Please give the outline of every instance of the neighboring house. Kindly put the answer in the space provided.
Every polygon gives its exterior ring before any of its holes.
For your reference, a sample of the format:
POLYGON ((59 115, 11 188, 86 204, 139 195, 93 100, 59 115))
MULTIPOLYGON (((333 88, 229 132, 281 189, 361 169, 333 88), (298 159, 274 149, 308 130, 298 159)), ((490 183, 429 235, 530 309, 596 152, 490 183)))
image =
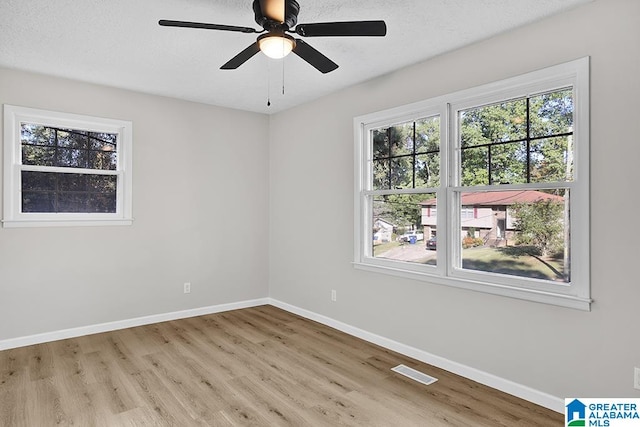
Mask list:
POLYGON ((391 223, 382 219, 376 219, 374 222, 374 229, 373 240, 375 244, 390 242, 392 239, 393 230, 395 226, 391 223))
MULTIPOLYGON (((484 240, 485 244, 503 246, 513 239, 515 230, 513 224, 515 220, 510 207, 517 203, 531 203, 542 200, 550 200, 560 202, 564 201, 563 197, 534 190, 510 190, 508 191, 500 191, 469 193, 463 193, 461 197, 462 211, 461 209, 462 237, 470 235, 484 240)), ((425 236, 433 237, 436 233, 436 198, 420 202, 422 213, 422 220, 425 236)))

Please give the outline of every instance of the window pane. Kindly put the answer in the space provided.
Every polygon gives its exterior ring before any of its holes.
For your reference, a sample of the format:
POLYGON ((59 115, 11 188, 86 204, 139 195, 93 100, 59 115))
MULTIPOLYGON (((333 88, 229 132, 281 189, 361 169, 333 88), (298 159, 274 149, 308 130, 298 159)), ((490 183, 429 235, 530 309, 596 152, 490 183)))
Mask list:
POLYGON ((50 166, 112 170, 117 170, 117 134, 88 132, 83 130, 57 128, 27 123, 21 123, 21 134, 22 164, 29 165, 50 166))
POLYGON ((415 263, 435 265, 436 261, 435 251, 427 250, 426 242, 430 236, 435 234, 435 216, 431 224, 423 225, 423 213, 428 209, 421 204, 427 200, 435 200, 435 194, 420 194, 402 195, 398 194, 373 197, 373 215, 372 219, 373 229, 372 253, 375 258, 380 258, 415 263))
POLYGON ((389 160, 373 160, 373 190, 390 189, 390 171, 389 160))
POLYGON ((520 99, 512 101, 469 109, 461 112, 459 117, 461 142, 462 147, 466 147, 475 146, 499 142, 520 140, 526 138, 527 125, 526 120, 526 99, 520 99))
POLYGON ((62 148, 58 148, 57 151, 56 162, 56 166, 64 167, 87 168, 88 166, 88 150, 72 149, 62 148))
POLYGON ((55 145, 55 132, 50 128, 39 125, 27 123, 21 123, 21 144, 42 145, 55 145))
POLYGON ((424 231, 424 234, 426 250, 435 252, 437 249, 436 233, 437 207, 435 194, 428 194, 426 198, 424 198, 420 204, 421 206, 421 226, 424 231))
POLYGON ((574 110, 573 97, 573 93, 571 89, 564 90, 540 95, 530 98, 531 137, 550 136, 569 133, 573 132, 573 116, 574 110))
POLYGON ((68 129, 57 129, 57 146, 62 147, 84 149, 88 149, 88 136, 86 131, 76 131, 68 129))
POLYGON ((510 143, 491 146, 489 148, 491 163, 491 177, 490 184, 494 185, 499 184, 514 184, 527 182, 526 167, 527 158, 526 147, 526 142, 519 142, 517 143, 510 143))
POLYGON ((562 136, 551 138, 539 139, 531 142, 531 182, 544 182, 573 181, 573 158, 571 144, 573 136, 562 136))
POLYGON ((570 281, 569 213, 568 206, 569 189, 551 190, 542 191, 530 190, 520 190, 462 193, 460 197, 461 210, 459 214, 461 227, 460 242, 462 249, 462 268, 472 270, 546 280, 565 283, 570 281))
POLYGON ((440 156, 438 152, 434 154, 429 154, 417 155, 415 167, 416 175, 416 187, 436 187, 440 185, 440 156))
POLYGON ((74 213, 84 212, 88 212, 87 207, 87 200, 88 198, 86 193, 66 192, 59 192, 55 194, 57 199, 57 212, 74 213))
POLYGON ((373 159, 388 158, 390 155, 389 142, 387 129, 377 129, 372 131, 373 151, 373 159))
POLYGON ((416 131, 416 135, 415 148, 417 153, 421 153, 439 151, 440 141, 440 116, 435 116, 415 121, 416 131))
POLYGON ((461 181, 463 186, 488 185, 489 183, 489 147, 485 147, 469 148, 463 149, 461 153, 461 181))
POLYGON ((56 175, 48 173, 28 172, 22 172, 21 176, 23 193, 25 191, 55 191, 57 184, 56 175))
POLYGON ((61 213, 95 212, 116 213, 116 198, 117 176, 111 175, 97 175, 75 174, 40 172, 24 171, 20 174, 22 178, 22 212, 61 213))
POLYGON ((51 166, 55 166, 56 151, 56 147, 23 145, 22 150, 22 164, 29 165, 51 166))
POLYGON ((88 175, 87 177, 88 191, 95 193, 104 193, 108 194, 116 191, 117 183, 117 179, 115 176, 93 175, 88 175))
POLYGON ((89 151, 89 168, 93 169, 104 170, 117 170, 117 153, 108 151, 89 151))
POLYGON ((55 196, 53 192, 40 192, 22 191, 22 212, 31 213, 54 212, 54 206, 55 196))
MULTIPOLYGON (((87 191, 87 176, 80 174, 56 174, 55 178, 57 179, 57 190, 64 192, 70 192, 87 191)), ((46 175, 50 175, 49 173, 45 173, 46 175)))
POLYGON ((412 157, 406 156, 407 157, 393 158, 391 160, 391 189, 402 189, 413 188, 413 166, 412 157))
POLYGON ((116 202, 115 193, 111 194, 103 194, 95 195, 87 201, 87 211, 95 213, 110 213, 116 211, 116 202))
POLYGON ((389 130, 391 153, 392 157, 412 154, 414 145, 413 136, 413 122, 409 122, 390 127, 389 130))
POLYGON ((89 141, 91 150, 112 151, 116 151, 117 145, 117 134, 101 133, 93 133, 89 133, 90 140, 89 141))

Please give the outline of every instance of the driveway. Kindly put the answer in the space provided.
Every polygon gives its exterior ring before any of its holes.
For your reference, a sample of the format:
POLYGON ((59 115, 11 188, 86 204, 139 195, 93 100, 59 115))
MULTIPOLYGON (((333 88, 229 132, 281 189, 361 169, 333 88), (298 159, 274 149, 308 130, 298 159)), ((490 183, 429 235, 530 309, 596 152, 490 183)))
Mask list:
POLYGON ((377 257, 402 261, 421 263, 425 263, 430 260, 435 260, 436 256, 436 251, 432 250, 426 250, 426 246, 424 241, 420 241, 415 244, 409 244, 409 243, 398 246, 378 255, 377 257))

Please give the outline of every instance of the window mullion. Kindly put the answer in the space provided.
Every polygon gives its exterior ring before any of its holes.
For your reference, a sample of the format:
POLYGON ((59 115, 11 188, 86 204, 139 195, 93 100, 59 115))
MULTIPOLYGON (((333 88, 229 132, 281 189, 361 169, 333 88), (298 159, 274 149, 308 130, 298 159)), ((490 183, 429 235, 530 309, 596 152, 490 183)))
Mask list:
POLYGON ((416 176, 416 121, 414 120, 412 124, 412 183, 412 187, 415 188, 416 176))
POLYGON ((488 160, 487 164, 488 172, 488 181, 489 185, 493 185, 492 165, 492 145, 489 145, 487 149, 488 151, 488 160))
POLYGON ((526 158, 526 173, 527 183, 531 183, 531 133, 530 110, 530 97, 526 97, 526 158))
POLYGON ((45 172, 58 173, 83 174, 90 175, 121 175, 123 171, 115 170, 89 169, 85 168, 64 167, 52 166, 25 165, 19 165, 20 170, 24 171, 45 172))
POLYGON ((387 129, 387 137, 389 154, 388 165, 388 177, 389 187, 391 190, 392 186, 392 175, 393 177, 392 170, 392 157, 391 153, 392 145, 391 136, 392 132, 391 131, 391 127, 390 127, 388 128, 387 129))

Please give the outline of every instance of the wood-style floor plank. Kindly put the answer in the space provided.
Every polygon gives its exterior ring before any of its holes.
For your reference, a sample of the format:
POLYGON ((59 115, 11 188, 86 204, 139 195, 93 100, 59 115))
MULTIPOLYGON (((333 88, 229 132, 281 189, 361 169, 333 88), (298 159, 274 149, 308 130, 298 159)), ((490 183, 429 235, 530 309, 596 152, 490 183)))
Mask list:
POLYGON ((14 349, 0 352, 0 426, 251 426, 561 426, 562 415, 295 315, 271 306, 251 308, 156 324, 14 349), (390 371, 392 367, 402 363, 436 377, 440 380, 428 387, 390 371))

